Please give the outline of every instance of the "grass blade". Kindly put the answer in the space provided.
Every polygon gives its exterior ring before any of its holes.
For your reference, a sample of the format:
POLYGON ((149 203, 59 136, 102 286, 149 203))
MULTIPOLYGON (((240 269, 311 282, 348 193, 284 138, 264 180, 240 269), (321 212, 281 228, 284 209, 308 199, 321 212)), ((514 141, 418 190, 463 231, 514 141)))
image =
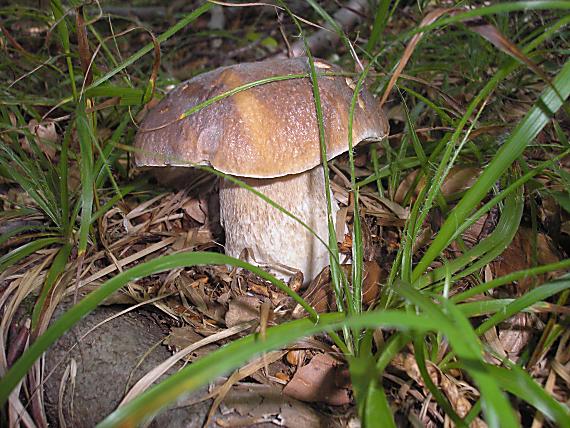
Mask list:
MULTIPOLYGON (((548 87, 534 106, 516 128, 475 183, 450 213, 440 231, 412 273, 412 280, 417 281, 431 263, 450 243, 450 239, 476 206, 486 195, 497 180, 506 170, 523 152, 526 147, 538 134, 550 120, 553 114, 562 106, 563 102, 551 87, 548 87)), ((570 95, 570 61, 568 61, 554 80, 553 85, 565 99, 570 95)))
MULTIPOLYGON (((179 267, 214 264, 222 265, 229 264, 249 270, 274 284, 300 304, 310 314, 313 324, 318 318, 316 312, 299 296, 280 281, 261 269, 237 259, 217 253, 197 252, 188 252, 161 257, 139 265, 112 278, 88 295, 54 322, 28 349, 15 363, 0 381, 0 406, 4 405, 10 393, 42 354, 52 344, 83 317, 91 311, 108 296, 129 282, 151 274, 179 267)), ((18 259, 18 260, 42 247, 53 243, 60 242, 56 237, 29 243, 18 259)), ((2 267, 2 260, 5 256, 0 261, 2 267)))
POLYGON ((94 137, 93 132, 85 111, 85 106, 82 102, 77 109, 76 125, 81 152, 80 166, 81 186, 82 190, 81 195, 81 220, 79 233, 78 254, 79 257, 83 256, 86 251, 93 207, 94 190, 93 163, 93 143, 94 137))
POLYGON ((57 243, 61 243, 61 238, 57 237, 50 237, 46 238, 37 239, 13 250, 0 258, 0 272, 13 265, 22 259, 32 254, 37 251, 46 247, 57 243))

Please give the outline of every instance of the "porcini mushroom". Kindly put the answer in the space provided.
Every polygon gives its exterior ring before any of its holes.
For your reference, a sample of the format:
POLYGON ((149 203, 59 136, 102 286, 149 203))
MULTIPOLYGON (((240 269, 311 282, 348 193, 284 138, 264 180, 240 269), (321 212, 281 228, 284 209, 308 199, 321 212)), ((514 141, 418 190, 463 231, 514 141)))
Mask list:
MULTIPOLYGON (((207 100, 243 85, 273 76, 309 74, 308 58, 293 58, 241 64, 220 68, 200 75, 180 85, 147 114, 135 139, 135 161, 138 166, 157 167, 197 164, 208 165, 224 173, 238 177, 304 221, 324 240, 328 243, 327 208, 317 120, 311 80, 307 77, 276 81, 259 85, 224 98, 186 117, 184 113, 207 100)), ((327 249, 301 225, 246 189, 224 179, 220 184, 220 218, 226 234, 225 253, 238 258, 246 247, 255 261, 275 265, 282 265, 301 270, 309 281, 330 261, 327 249)), ((322 60, 315 60, 322 109, 328 160, 348 150, 348 116, 355 85, 350 78, 340 75, 338 68, 322 60)), ((353 144, 368 139, 380 139, 388 133, 387 120, 370 93, 364 88, 359 93, 353 121, 353 144)), ((333 211, 339 210, 335 202, 333 211)))

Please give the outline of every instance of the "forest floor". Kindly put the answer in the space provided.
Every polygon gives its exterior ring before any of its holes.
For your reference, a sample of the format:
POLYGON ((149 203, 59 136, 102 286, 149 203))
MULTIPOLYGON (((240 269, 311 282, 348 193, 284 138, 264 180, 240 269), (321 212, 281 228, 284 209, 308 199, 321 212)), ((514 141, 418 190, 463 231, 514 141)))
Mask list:
POLYGON ((133 141, 142 120, 151 108, 180 82, 222 66, 281 57, 303 49, 298 26, 285 9, 259 3, 235 5, 190 2, 92 3, 82 6, 30 1, 0 6, 0 362, 1 425, 26 426, 108 426, 135 421, 169 404, 152 426, 359 426, 362 420, 366 426, 508 426, 509 421, 536 428, 570 423, 570 331, 568 327, 570 278, 570 120, 568 106, 568 10, 555 0, 527 10, 510 3, 480 7, 424 1, 379 2, 376 10, 368 10, 368 2, 289 2, 314 55, 339 65, 357 79, 369 64, 365 85, 383 104, 391 134, 381 141, 360 145, 330 162, 330 190, 341 207, 335 223, 348 229, 337 238, 341 260, 351 259, 353 268, 326 269, 307 285, 296 275, 286 285, 320 315, 313 320, 278 282, 201 255, 205 252, 223 253, 224 236, 216 202, 217 181, 210 175, 194 176, 172 186, 133 164, 133 141), (346 32, 346 39, 336 38, 327 21, 331 15, 346 32), (341 328, 339 303, 355 323, 341 328), (153 394, 152 384, 176 373, 169 384, 153 394), (353 306, 355 290, 361 290, 362 304, 353 306), (422 25, 433 27, 414 36, 422 25))

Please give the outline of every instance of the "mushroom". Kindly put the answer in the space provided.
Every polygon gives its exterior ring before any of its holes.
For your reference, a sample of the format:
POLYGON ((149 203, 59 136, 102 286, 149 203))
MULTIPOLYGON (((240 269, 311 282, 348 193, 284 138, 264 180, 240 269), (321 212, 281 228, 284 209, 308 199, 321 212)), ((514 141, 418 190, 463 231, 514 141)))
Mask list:
MULTIPOLYGON (((221 68, 199 75, 177 87, 147 114, 135 139, 135 161, 138 166, 154 167, 177 166, 182 167, 194 164, 208 165, 224 173, 238 177, 305 222, 324 242, 328 242, 327 207, 317 119, 311 80, 307 77, 276 81, 255 86, 221 99, 186 117, 184 113, 207 100, 243 85, 273 76, 308 74, 310 70, 307 58, 292 58, 240 64, 221 68)), ((226 236, 225 253, 238 258, 245 248, 253 261, 301 270, 308 281, 330 263, 328 249, 297 222, 249 191, 227 180, 222 180, 219 188, 220 218, 226 236)), ((322 60, 316 61, 328 160, 348 150, 348 116, 355 85, 350 78, 343 76, 340 69, 322 60)), ((387 119, 367 89, 361 89, 354 112, 353 129, 354 145, 363 140, 384 138, 388 131, 387 119)), ((287 269, 276 268, 277 273, 287 278, 287 269)), ((334 202, 333 217, 339 208, 334 202)))

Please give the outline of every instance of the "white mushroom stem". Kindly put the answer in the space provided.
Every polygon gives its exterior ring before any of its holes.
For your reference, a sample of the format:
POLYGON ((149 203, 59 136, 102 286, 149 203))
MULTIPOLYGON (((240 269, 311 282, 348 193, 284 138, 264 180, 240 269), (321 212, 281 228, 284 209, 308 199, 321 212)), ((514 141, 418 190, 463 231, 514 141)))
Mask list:
MULTIPOLYGON (((238 258, 245 248, 252 252, 254 260, 247 260, 271 265, 272 271, 282 278, 287 278, 292 274, 285 269, 279 269, 280 264, 303 272, 305 281, 311 281, 329 262, 329 252, 323 244, 299 223, 248 190, 224 179, 220 186, 220 218, 226 234, 226 254, 238 258)), ((327 206, 322 165, 304 173, 271 179, 258 179, 246 178, 242 180, 305 222, 324 242, 328 243, 327 206)), ((339 209, 333 198, 333 221, 339 209)))

